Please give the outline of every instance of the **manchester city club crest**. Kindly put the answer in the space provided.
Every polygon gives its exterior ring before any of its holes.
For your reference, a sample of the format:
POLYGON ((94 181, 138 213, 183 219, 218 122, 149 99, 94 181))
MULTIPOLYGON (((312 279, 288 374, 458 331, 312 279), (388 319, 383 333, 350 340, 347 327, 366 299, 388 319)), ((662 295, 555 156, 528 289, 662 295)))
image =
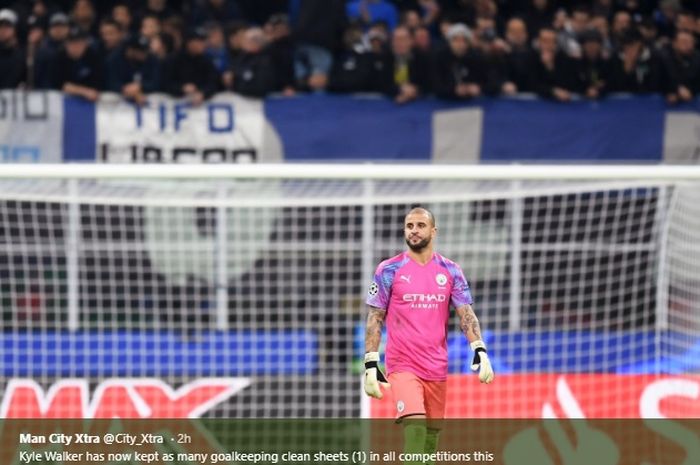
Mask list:
POLYGON ((435 276, 435 279, 438 285, 443 286, 447 283, 447 276, 444 274, 440 273, 435 276))

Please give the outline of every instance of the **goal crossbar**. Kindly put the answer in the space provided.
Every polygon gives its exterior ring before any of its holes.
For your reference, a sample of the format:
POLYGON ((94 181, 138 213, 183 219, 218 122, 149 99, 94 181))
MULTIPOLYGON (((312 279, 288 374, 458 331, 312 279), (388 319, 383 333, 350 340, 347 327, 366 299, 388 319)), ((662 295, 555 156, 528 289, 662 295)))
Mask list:
POLYGON ((622 180, 647 180, 652 181, 667 180, 700 180, 700 166, 687 165, 452 165, 412 164, 331 164, 287 163, 283 164, 188 165, 162 165, 158 164, 144 165, 68 164, 14 164, 0 165, 0 179, 92 179, 96 178, 111 179, 265 179, 407 180, 441 179, 446 180, 544 180, 548 179, 589 181, 622 180))

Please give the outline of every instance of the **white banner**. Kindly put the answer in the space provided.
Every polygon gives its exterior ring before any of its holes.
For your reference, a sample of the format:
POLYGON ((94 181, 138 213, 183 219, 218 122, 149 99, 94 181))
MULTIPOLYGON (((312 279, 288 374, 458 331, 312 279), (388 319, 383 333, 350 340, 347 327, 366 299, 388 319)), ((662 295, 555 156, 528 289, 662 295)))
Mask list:
POLYGON ((698 164, 700 161, 700 115, 695 112, 667 112, 665 119, 664 137, 663 158, 663 162, 667 163, 684 164, 698 164))
POLYGON ((113 94, 104 94, 97 105, 96 116, 96 158, 97 162, 116 163, 220 163, 275 161, 282 161, 282 148, 276 133, 266 121, 262 100, 247 99, 230 93, 216 95, 199 106, 193 106, 185 100, 158 94, 151 95, 145 105, 139 106, 128 102, 113 94))
POLYGON ((0 95, 0 162, 7 163, 58 163, 62 161, 63 141, 63 98, 59 92, 51 91, 36 91, 30 92, 11 90, 1 90, 0 95))

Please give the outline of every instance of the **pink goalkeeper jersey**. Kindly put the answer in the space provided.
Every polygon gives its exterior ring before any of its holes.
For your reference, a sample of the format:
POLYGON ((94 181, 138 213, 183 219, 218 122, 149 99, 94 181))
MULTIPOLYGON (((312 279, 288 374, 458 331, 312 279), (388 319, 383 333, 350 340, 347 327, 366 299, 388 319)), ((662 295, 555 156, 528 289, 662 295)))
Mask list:
POLYGON ((387 341, 385 358, 387 373, 409 371, 425 381, 442 381, 446 379, 448 363, 446 338, 450 304, 456 308, 473 302, 469 287, 461 269, 456 263, 435 252, 427 265, 421 265, 412 259, 406 251, 379 264, 369 289, 366 301, 368 305, 386 310, 387 341))

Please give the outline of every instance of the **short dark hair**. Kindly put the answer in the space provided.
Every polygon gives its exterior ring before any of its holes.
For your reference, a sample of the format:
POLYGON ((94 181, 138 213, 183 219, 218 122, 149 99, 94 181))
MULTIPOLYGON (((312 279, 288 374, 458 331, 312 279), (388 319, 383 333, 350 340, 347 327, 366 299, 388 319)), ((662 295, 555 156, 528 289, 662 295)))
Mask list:
POLYGON ((122 25, 112 18, 110 17, 105 17, 107 18, 103 18, 100 22, 100 26, 104 26, 107 25, 112 26, 116 28, 120 31, 122 31, 123 30, 122 25))
POLYGON ((419 204, 415 205, 412 205, 411 210, 405 215, 407 216, 413 213, 420 212, 426 213, 429 218, 433 227, 435 227, 436 223, 434 214, 427 208, 419 204))

